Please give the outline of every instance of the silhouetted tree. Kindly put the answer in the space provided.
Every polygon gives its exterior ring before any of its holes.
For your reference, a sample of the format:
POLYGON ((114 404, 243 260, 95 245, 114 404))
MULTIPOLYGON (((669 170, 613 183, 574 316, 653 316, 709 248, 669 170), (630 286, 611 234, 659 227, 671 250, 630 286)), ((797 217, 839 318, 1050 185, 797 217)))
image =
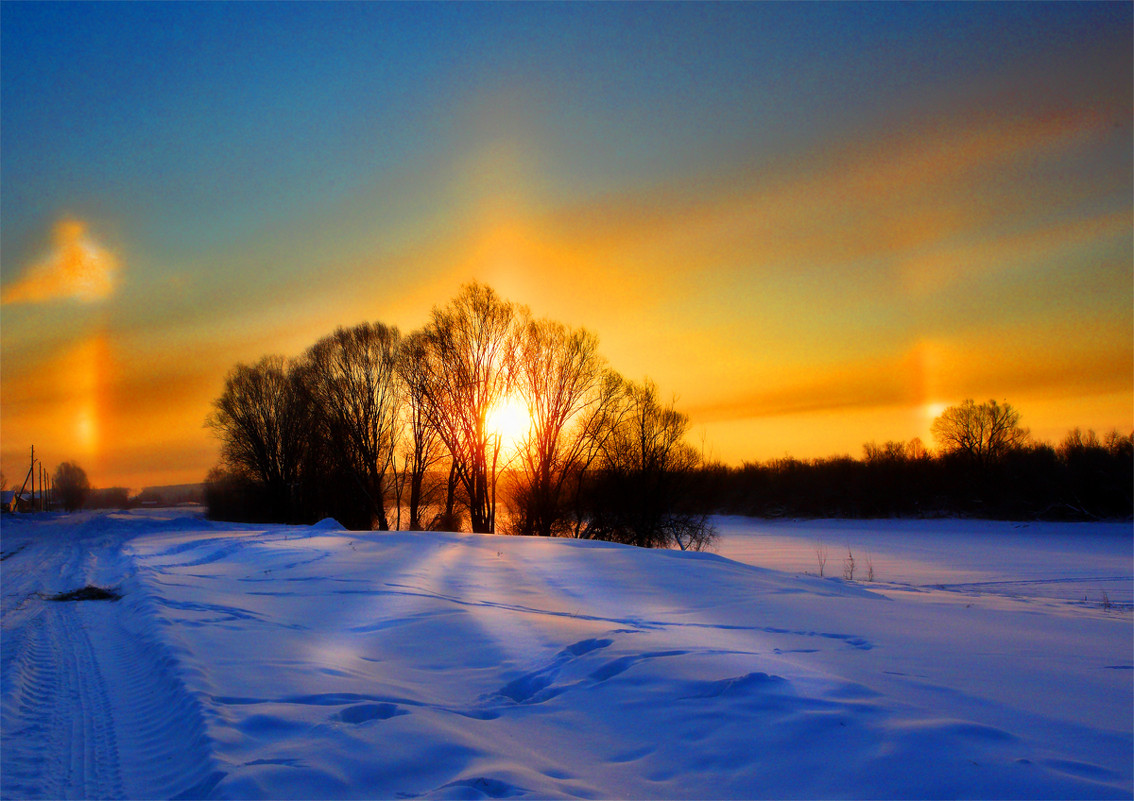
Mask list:
POLYGON ((1104 439, 1104 446, 1110 455, 1121 458, 1123 457, 1127 458, 1134 457, 1134 433, 1127 435, 1123 435, 1115 429, 1108 433, 1104 439))
POLYGON ((399 398, 395 369, 400 339, 398 329, 378 323, 365 323, 349 329, 340 328, 311 347, 303 360, 301 373, 310 413, 317 427, 312 433, 331 445, 330 453, 340 472, 351 482, 365 506, 365 528, 389 529, 385 508, 385 476, 393 457, 398 418, 399 398))
POLYGON ((1078 517, 1094 517, 1113 513, 1130 507, 1132 487, 1130 438, 1126 438, 1113 431, 1102 441, 1093 430, 1083 431, 1077 427, 1067 434, 1055 451, 1064 468, 1061 492, 1063 503, 1078 517))
MULTIPOLYGON (((409 525, 410 530, 420 530, 441 521, 437 520, 429 521, 429 526, 422 520, 422 509, 439 503, 438 492, 442 487, 440 482, 429 482, 430 471, 437 468, 446 457, 446 451, 437 429, 430 423, 427 382, 429 375, 427 368, 429 355, 423 334, 416 332, 404 338, 396 365, 403 384, 405 427, 404 449, 405 471, 408 485, 409 525)), ((455 488, 450 481, 446 501, 450 517, 444 521, 451 527, 455 488)))
POLYGON ((909 442, 889 441, 880 446, 873 442, 865 443, 863 465, 845 466, 844 488, 849 491, 844 499, 846 511, 841 513, 848 516, 876 516, 917 513, 923 509, 925 488, 931 483, 927 474, 931 456, 920 439, 915 438, 909 442))
POLYGON ((1001 405, 993 400, 977 405, 970 398, 959 405, 949 407, 931 423, 931 431, 935 439, 945 452, 963 455, 984 467, 1025 443, 1029 434, 1028 430, 1019 426, 1020 413, 1007 403, 1001 405))
POLYGON ((275 520, 292 520, 296 515, 295 496, 306 454, 310 424, 295 370, 282 356, 266 356, 254 365, 239 364, 227 375, 224 392, 214 403, 214 410, 205 421, 222 441, 222 461, 230 473, 258 482, 271 518, 275 520))
POLYGON ((692 473, 699 464, 699 453, 683 439, 688 427, 688 418, 669 405, 664 407, 658 402, 656 385, 647 380, 642 385, 630 384, 624 394, 625 412, 601 447, 602 466, 594 481, 590 513, 584 536, 646 547, 676 547, 699 550, 709 547, 715 538, 715 530, 709 525, 706 510, 697 509, 690 496, 692 473))
POLYGON ((489 534, 495 530, 496 498, 501 443, 499 433, 487 429, 486 420, 491 409, 509 394, 514 378, 517 344, 516 307, 498 297, 492 289, 479 283, 465 285, 459 294, 445 308, 433 308, 430 321, 422 331, 421 396, 427 417, 450 452, 454 479, 465 489, 472 531, 489 534))
POLYGON ((76 464, 69 462, 64 462, 58 466, 53 476, 54 485, 59 502, 66 511, 71 512, 81 509, 91 489, 88 478, 84 470, 76 464))
POLYGON ((597 337, 583 329, 570 329, 554 321, 529 321, 523 327, 516 389, 526 404, 533 425, 525 439, 520 444, 514 490, 516 511, 514 527, 518 533, 548 536, 566 533, 570 529, 566 505, 568 488, 577 483, 596 457, 625 405, 618 403, 624 394, 624 381, 615 373, 607 369, 598 351, 597 337))

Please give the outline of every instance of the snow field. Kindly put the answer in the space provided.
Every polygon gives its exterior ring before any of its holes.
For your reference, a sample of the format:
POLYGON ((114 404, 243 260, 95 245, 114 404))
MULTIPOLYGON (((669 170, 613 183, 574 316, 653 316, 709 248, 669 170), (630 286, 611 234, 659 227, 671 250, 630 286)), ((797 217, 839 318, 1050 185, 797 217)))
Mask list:
POLYGON ((1028 601, 1056 600, 1099 608, 1104 592, 1111 603, 1128 608, 1134 605, 1134 531, 1130 523, 1047 523, 941 519, 935 520, 805 520, 759 521, 741 517, 719 517, 715 519, 721 537, 718 552, 730 559, 785 571, 818 573, 817 547, 827 550, 826 575, 841 577, 848 550, 856 559, 856 579, 866 581, 868 559, 874 563, 876 585, 895 590, 947 590, 970 595, 998 595, 1028 601))
POLYGON ((722 517, 721 555, 642 550, 602 543, 453 534, 345 532, 331 522, 312 527, 240 526, 153 512, 4 521, 2 787, 4 797, 480 798, 533 797, 636 798, 872 797, 1130 798, 1133 629, 1128 606, 1107 610, 1049 590, 1061 579, 1100 579, 1119 596, 1132 574, 1130 527, 1038 528, 1031 548, 1009 524, 924 521, 766 523, 722 517), (878 582, 873 585, 808 575, 819 539, 831 543, 827 575, 841 575, 839 545, 872 550, 878 582), (118 587, 122 601, 53 603, 41 597, 88 584, 118 587))

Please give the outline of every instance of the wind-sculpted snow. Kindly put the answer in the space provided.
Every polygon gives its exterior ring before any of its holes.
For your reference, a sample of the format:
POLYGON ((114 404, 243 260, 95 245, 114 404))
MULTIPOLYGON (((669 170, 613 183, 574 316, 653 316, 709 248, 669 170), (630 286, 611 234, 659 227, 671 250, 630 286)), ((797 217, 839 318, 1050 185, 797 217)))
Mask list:
MULTIPOLYGON (((1132 620, 1129 611, 1047 599, 1041 604, 970 589, 988 577, 954 570, 952 587, 894 583, 865 584, 766 569, 713 555, 647 551, 600 543, 451 534, 347 532, 328 520, 312 528, 221 525, 182 515, 150 513, 4 521, 2 797, 457 798, 638 798, 873 797, 1130 798, 1132 620), (121 600, 48 603, 45 597, 87 586, 114 588, 121 600)), ((1127 575, 1130 564, 1099 565, 1098 576, 1127 575)), ((1051 560, 1067 559, 1075 544, 1061 539, 1051 560)))

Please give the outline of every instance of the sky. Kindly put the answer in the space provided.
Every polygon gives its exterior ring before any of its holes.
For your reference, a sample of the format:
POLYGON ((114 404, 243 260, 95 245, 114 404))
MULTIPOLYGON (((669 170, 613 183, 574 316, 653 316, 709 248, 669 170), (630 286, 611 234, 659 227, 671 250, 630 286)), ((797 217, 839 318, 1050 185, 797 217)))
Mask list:
POLYGON ((635 381, 648 377, 691 418, 690 441, 725 463, 861 453, 865 442, 929 437, 932 417, 967 398, 1009 401, 1036 438, 1058 442, 1071 427, 1134 430, 1134 178, 1132 8, 1130 3, 515 3, 0 3, 0 465, 9 484, 22 481, 32 444, 48 469, 65 460, 83 465, 96 487, 199 482, 218 458, 220 444, 203 424, 230 368, 271 352, 293 357, 339 326, 378 320, 411 332, 473 279, 544 316, 594 331, 611 366, 635 381))

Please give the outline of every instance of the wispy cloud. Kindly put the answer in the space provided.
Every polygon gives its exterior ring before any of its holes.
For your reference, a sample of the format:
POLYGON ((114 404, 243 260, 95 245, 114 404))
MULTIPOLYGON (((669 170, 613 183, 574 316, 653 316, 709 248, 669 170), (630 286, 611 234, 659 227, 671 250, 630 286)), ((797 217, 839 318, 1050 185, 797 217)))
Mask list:
POLYGON ((931 121, 897 127, 884 135, 832 142, 825 152, 809 151, 775 165, 746 169, 682 186, 651 187, 560 212, 552 224, 599 257, 644 251, 654 268, 668 260, 695 267, 699 281, 704 268, 764 273, 816 265, 829 272, 884 259, 901 288, 918 293, 935 290, 965 275, 964 261, 959 259, 948 272, 938 264, 943 245, 1001 239, 1013 226, 1027 229, 1100 192, 1100 187, 1052 177, 1043 171, 1100 146, 1111 131, 1112 117, 1089 108, 1014 116, 960 110, 931 121))
POLYGON ((93 241, 88 234, 86 224, 77 220, 68 219, 59 222, 55 227, 51 252, 44 260, 32 265, 13 283, 3 289, 0 298, 1 304, 42 303, 65 299, 72 299, 88 302, 103 300, 112 295, 118 284, 119 265, 114 255, 93 241))
POLYGON ((743 389, 685 410, 700 422, 746 420, 828 412, 836 413, 898 407, 916 408, 997 394, 1031 398, 1068 398, 1132 392, 1134 384, 1127 367, 1134 355, 1129 343, 1111 336, 1113 347, 1091 350, 1093 331, 1061 352, 1052 345, 1042 351, 1042 358, 1029 355, 1001 331, 990 330, 966 339, 919 342, 906 353, 832 367, 810 374, 801 368, 770 389, 743 389), (1001 341, 1000 351, 973 358, 981 339, 1001 341))

